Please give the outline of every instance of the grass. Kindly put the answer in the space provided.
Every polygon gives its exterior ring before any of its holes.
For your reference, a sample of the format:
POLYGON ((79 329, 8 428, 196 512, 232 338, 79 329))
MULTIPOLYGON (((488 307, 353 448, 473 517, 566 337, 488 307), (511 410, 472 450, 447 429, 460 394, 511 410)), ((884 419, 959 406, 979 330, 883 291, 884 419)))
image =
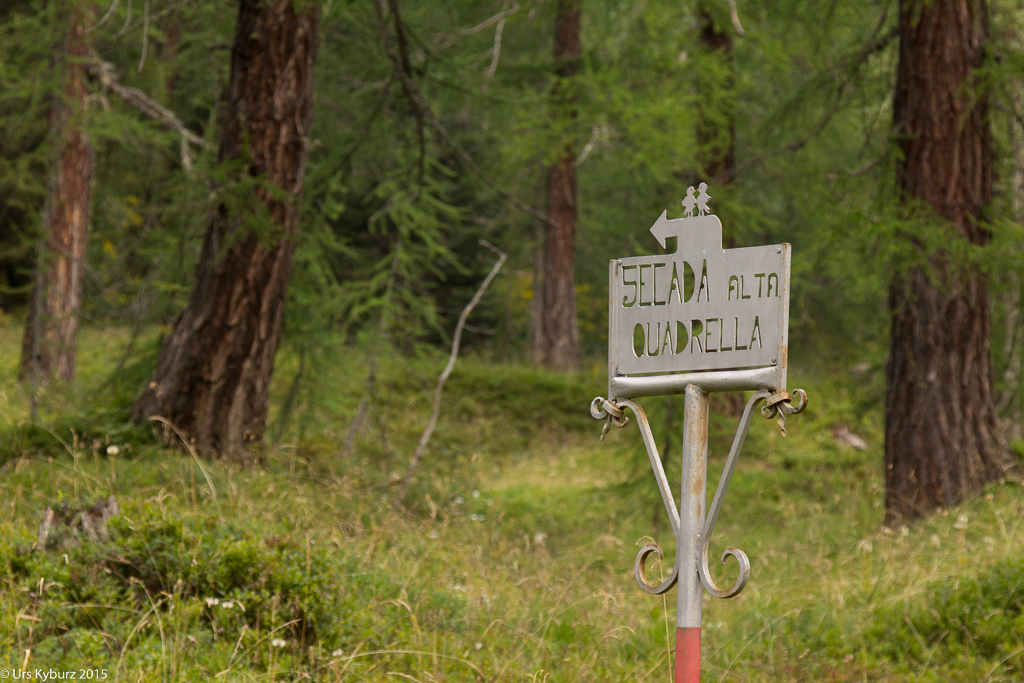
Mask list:
MULTIPOLYGON (((351 453, 338 455, 365 385, 366 366, 354 350, 320 350, 281 441, 249 469, 194 460, 188 453, 163 448, 146 429, 124 424, 133 386, 144 379, 157 331, 144 333, 118 375, 110 377, 128 345, 129 330, 89 328, 83 332, 78 386, 48 389, 41 398, 43 430, 26 426, 29 402, 15 375, 20 327, 8 320, 0 331, 0 667, 106 670, 109 680, 546 681, 671 681, 667 632, 674 622, 674 591, 667 600, 643 595, 630 576, 638 543, 650 535, 673 554, 671 539, 639 435, 633 424, 598 441, 601 425, 587 415, 588 400, 604 391, 602 364, 573 378, 464 357, 449 382, 440 423, 404 511, 393 506, 394 480, 403 472, 425 421, 441 359, 390 360, 379 367, 376 401, 351 453), (123 513, 111 523, 112 541, 27 554, 46 506, 97 500, 116 495, 123 513)), ((907 529, 884 530, 879 377, 853 378, 843 373, 802 373, 796 367, 789 376, 811 394, 808 412, 790 419, 785 440, 772 420, 755 422, 716 530, 713 548, 744 547, 754 567, 746 591, 731 601, 705 597, 703 659, 705 681, 1016 681, 1024 678, 1023 489, 1015 482, 993 485, 984 495, 907 529), (870 444, 864 453, 840 447, 830 432, 846 424, 870 444)), ((721 469, 736 419, 722 416, 727 402, 715 399, 710 452, 711 487, 721 469)), ((298 365, 285 355, 278 365, 271 425, 298 365)), ((665 398, 644 401, 662 444, 670 406, 665 398)), ((679 479, 677 436, 665 461, 671 482, 679 479)), ((720 584, 732 582, 732 565, 717 569, 720 584)), ((673 431, 681 432, 679 399, 673 431)))

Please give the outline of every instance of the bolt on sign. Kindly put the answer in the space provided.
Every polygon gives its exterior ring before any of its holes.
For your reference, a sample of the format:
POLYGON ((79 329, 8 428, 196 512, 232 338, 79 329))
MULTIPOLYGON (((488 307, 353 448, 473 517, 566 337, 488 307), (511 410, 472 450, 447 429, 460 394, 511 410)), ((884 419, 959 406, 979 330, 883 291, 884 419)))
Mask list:
POLYGON ((712 533, 758 403, 763 417, 776 419, 785 437, 786 416, 802 411, 807 405, 807 393, 797 388, 792 395, 786 390, 791 248, 789 244, 722 249, 722 223, 710 212, 708 186, 702 182, 697 193, 691 186, 682 202, 684 218, 670 220, 664 211, 649 230, 663 249, 675 238, 674 253, 611 260, 609 271, 609 398, 597 397, 591 403, 591 416, 605 421, 602 439, 612 425, 623 427, 629 422, 624 409, 634 412, 675 537, 676 555, 670 573, 658 543, 643 546, 635 559, 634 574, 639 587, 656 596, 677 586, 675 683, 699 683, 703 590, 723 599, 740 593, 749 579, 750 562, 739 548, 727 548, 720 559, 736 558, 740 573, 731 587, 721 588, 711 578, 708 561, 712 533), (684 394, 682 477, 678 506, 667 478, 646 413, 634 399, 665 394, 684 394), (751 390, 710 508, 706 509, 709 393, 727 390, 751 390), (647 562, 655 554, 662 562, 662 573, 668 576, 658 585, 647 581, 647 562))

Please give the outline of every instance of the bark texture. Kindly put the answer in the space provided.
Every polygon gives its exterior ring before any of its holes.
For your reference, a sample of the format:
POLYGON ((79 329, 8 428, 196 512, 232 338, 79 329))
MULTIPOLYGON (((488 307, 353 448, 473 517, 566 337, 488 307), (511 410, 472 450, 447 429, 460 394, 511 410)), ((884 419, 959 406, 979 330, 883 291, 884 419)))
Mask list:
POLYGON ((245 159, 248 176, 261 178, 252 200, 261 202, 270 231, 251 227, 252 213, 219 205, 208 225, 194 286, 186 307, 161 352, 157 370, 133 407, 133 420, 140 421, 157 414, 169 419, 202 451, 244 460, 249 443, 262 439, 268 411, 268 391, 278 346, 298 222, 312 112, 313 65, 318 45, 318 14, 312 2, 299 6, 292 0, 241 0, 232 50, 230 80, 221 131, 220 160, 245 159), (275 197, 268 187, 279 188, 275 197))
POLYGON ((94 151, 84 126, 88 92, 85 61, 92 51, 87 29, 95 23, 95 4, 83 2, 70 4, 70 20, 60 61, 64 80, 63 91, 54 97, 50 115, 51 134, 58 146, 42 218, 45 247, 37 257, 36 272, 22 344, 21 373, 42 382, 54 376, 70 381, 75 377, 78 325, 83 293, 83 269, 90 214, 90 199, 94 162, 94 151))
MULTIPOLYGON (((547 213, 553 224, 546 227, 544 245, 543 305, 541 314, 543 363, 549 369, 576 371, 581 366, 574 274, 575 228, 577 214, 577 188, 574 147, 568 142, 559 161, 549 167, 547 177, 547 213)), ((569 79, 577 73, 581 54, 580 33, 580 0, 560 0, 557 11, 554 47, 554 53, 559 79, 569 79)), ((554 94, 556 115, 574 119, 577 114, 572 102, 572 95, 565 93, 564 87, 556 86, 554 94)))
MULTIPOLYGON (((916 268, 896 277, 890 287, 891 347, 887 378, 885 443, 887 520, 891 524, 932 513, 937 506, 952 506, 1003 474, 1008 452, 999 434, 992 394, 989 358, 990 306, 985 277, 976 269, 956 263, 941 251, 930 258, 930 268, 916 268)), ((894 114, 903 157, 898 173, 903 202, 919 202, 953 225, 960 238, 980 245, 989 241, 989 233, 979 222, 992 199, 992 158, 988 100, 975 72, 983 63, 987 32, 987 9, 985 0, 900 0, 900 52, 894 114)))

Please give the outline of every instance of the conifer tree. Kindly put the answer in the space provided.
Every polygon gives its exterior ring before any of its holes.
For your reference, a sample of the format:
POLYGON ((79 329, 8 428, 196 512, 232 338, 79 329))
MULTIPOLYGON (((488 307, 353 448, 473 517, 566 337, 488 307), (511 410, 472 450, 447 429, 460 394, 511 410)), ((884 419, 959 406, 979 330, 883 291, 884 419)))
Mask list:
POLYGON ((990 306, 986 276, 976 267, 959 262, 954 252, 958 240, 984 246, 992 236, 985 223, 992 198, 992 137, 986 88, 977 72, 984 64, 988 26, 986 0, 901 0, 899 24, 900 47, 894 116, 902 157, 897 170, 901 201, 911 215, 944 227, 952 244, 894 278, 889 293, 892 327, 887 382, 885 444, 887 518, 891 523, 932 513, 937 506, 952 506, 1002 474, 1007 451, 997 429, 989 365, 990 306))
POLYGON ((725 65, 724 83, 712 83, 706 74, 698 73, 698 94, 700 98, 700 116, 697 132, 699 149, 698 159, 704 178, 717 187, 731 183, 735 176, 735 113, 731 97, 734 41, 731 28, 726 26, 711 8, 704 4, 699 9, 699 46, 710 57, 720 59, 725 65))
POLYGON ((232 48, 230 76, 220 133, 220 160, 228 169, 237 169, 234 188, 227 191, 210 219, 190 299, 161 350, 157 370, 133 407, 133 419, 138 422, 155 415, 168 419, 200 450, 244 459, 247 445, 262 438, 266 423, 269 399, 268 392, 278 346, 299 217, 312 118, 313 67, 318 45, 319 12, 313 3, 288 0, 241 0, 232 48))
MULTIPOLYGON (((578 197, 574 147, 571 142, 567 142, 559 158, 547 169, 547 212, 550 222, 546 228, 544 243, 543 307, 541 314, 542 356, 545 367, 561 370, 578 370, 580 366, 580 351, 575 288, 575 239, 578 197)), ((577 116, 569 81, 578 71, 581 54, 580 30, 581 0, 560 0, 556 16, 554 54, 558 80, 553 91, 555 115, 571 120, 577 116)))
POLYGON ((89 0, 69 0, 66 9, 68 23, 54 61, 59 77, 59 90, 53 94, 50 112, 50 138, 55 151, 42 218, 42 236, 37 257, 27 320, 22 342, 21 372, 36 381, 44 381, 54 375, 64 380, 73 380, 75 376, 78 326, 82 303, 84 262, 90 217, 90 200, 95 151, 85 128, 89 90, 85 63, 91 52, 89 30, 95 22, 97 7, 89 0))

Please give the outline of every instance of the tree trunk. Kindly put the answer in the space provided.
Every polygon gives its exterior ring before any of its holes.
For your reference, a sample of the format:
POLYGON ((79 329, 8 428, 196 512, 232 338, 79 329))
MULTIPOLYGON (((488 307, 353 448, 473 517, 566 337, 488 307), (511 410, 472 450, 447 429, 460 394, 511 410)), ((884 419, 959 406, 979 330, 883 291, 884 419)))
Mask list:
POLYGON ((735 175, 735 119, 732 100, 733 40, 731 32, 718 26, 712 13, 704 7, 700 12, 700 44, 703 51, 724 61, 728 68, 728 74, 725 83, 710 83, 703 79, 698 80, 698 93, 700 97, 700 116, 697 129, 698 161, 705 177, 711 185, 720 187, 731 183, 735 175))
MULTIPOLYGON (((887 377, 885 444, 887 521, 893 524, 933 512, 937 506, 952 506, 1002 475, 1008 452, 998 430, 991 389, 989 355, 990 307, 985 277, 977 268, 959 263, 945 251, 929 255, 929 268, 916 267, 896 276, 890 288, 891 346, 887 377)), ((899 184, 904 204, 921 203, 953 226, 954 234, 979 246, 991 237, 979 221, 992 198, 991 137, 986 91, 978 85, 975 70, 982 66, 987 35, 986 0, 900 0, 900 53, 894 115, 903 158, 899 167, 899 184)))
MULTIPOLYGON (((699 116, 696 134, 698 146, 697 160, 704 178, 720 196, 721 190, 735 179, 735 116, 732 98, 733 76, 733 35, 730 27, 723 28, 715 20, 715 16, 706 6, 700 8, 700 44, 702 51, 712 58, 722 60, 727 70, 727 75, 724 83, 711 83, 703 74, 698 74, 699 116)), ((730 391, 721 393, 722 412, 731 417, 740 417, 747 399, 743 392, 730 391)), ((724 247, 735 248, 739 246, 731 221, 726 221, 723 234, 724 247)), ((719 71, 713 68, 712 73, 719 71)))
POLYGON ((88 92, 85 60, 92 50, 87 29, 95 23, 96 6, 89 2, 71 2, 70 20, 62 57, 63 92, 54 96, 50 117, 50 131, 57 148, 42 219, 44 245, 40 245, 26 325, 22 341, 21 374, 30 376, 35 383, 55 376, 70 382, 75 377, 78 323, 83 291, 83 269, 90 213, 90 193, 94 162, 94 151, 84 127, 88 92))
POLYGON ((170 337, 164 343, 155 374, 133 407, 133 419, 138 422, 158 414, 170 420, 201 450, 244 460, 247 444, 262 439, 268 411, 268 391, 279 341, 287 287, 298 226, 301 194, 308 155, 312 108, 313 66, 318 44, 318 13, 313 3, 300 4, 289 0, 241 0, 232 51, 230 81, 221 132, 220 160, 244 160, 259 217, 243 208, 244 200, 221 204, 210 219, 191 296, 170 337))
MULTIPOLYGON (((1000 418, 1000 425, 1007 440, 1011 442, 1019 440, 1024 436, 1022 419, 1023 415, 1020 390, 1022 318, 1021 313, 1021 281, 1018 272, 1009 272, 1000 298, 1004 327, 1002 355, 1004 365, 1001 375, 1003 389, 997 394, 996 403, 1000 418)), ((1009 133, 1010 141, 1009 147, 1014 160, 1011 187, 1011 220, 1019 224, 1024 222, 1024 125, 1018 120, 1011 120, 1009 133)), ((1009 86, 1012 104, 1018 111, 1024 102, 1024 85, 1018 81, 1009 86)))
MULTIPOLYGON (((544 366, 553 369, 574 371, 581 367, 574 275, 575 224, 577 215, 577 191, 574 148, 570 141, 566 146, 560 159, 548 169, 547 184, 547 213, 554 225, 549 224, 545 231, 542 326, 544 366)), ((568 79, 577 73, 581 54, 580 37, 580 0, 560 0, 557 10, 554 50, 558 78, 568 79)), ((555 115, 574 119, 577 115, 571 92, 567 94, 564 84, 558 84, 554 91, 555 115)))
POLYGON ((533 360, 537 365, 543 365, 544 359, 543 313, 544 307, 543 280, 544 258, 544 243, 546 232, 544 225, 537 224, 535 230, 535 241, 532 254, 533 272, 532 283, 533 293, 530 312, 531 320, 531 348, 533 360))

